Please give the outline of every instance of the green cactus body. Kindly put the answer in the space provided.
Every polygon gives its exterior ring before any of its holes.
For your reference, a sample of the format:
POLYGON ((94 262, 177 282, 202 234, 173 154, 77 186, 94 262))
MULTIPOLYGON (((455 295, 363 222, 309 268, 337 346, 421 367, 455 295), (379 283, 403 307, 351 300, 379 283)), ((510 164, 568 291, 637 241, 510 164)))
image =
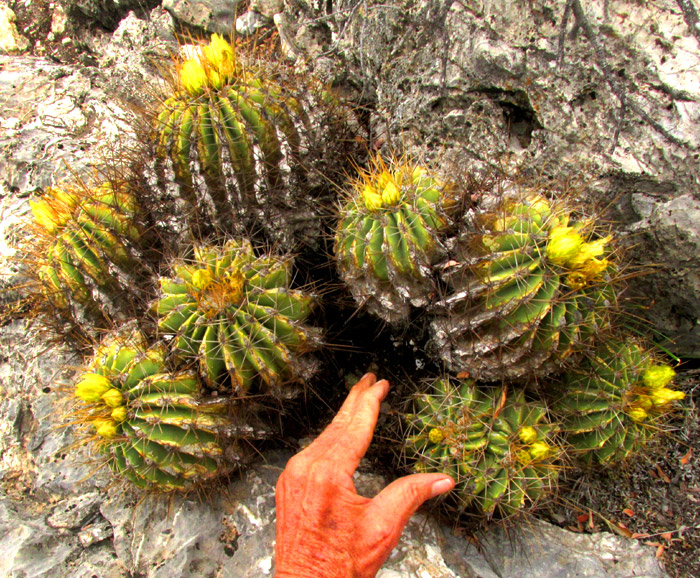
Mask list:
POLYGON ((538 195, 503 199, 494 210, 485 210, 476 217, 477 232, 464 235, 457 241, 456 258, 445 271, 443 277, 452 290, 437 308, 438 316, 432 324, 433 346, 452 370, 468 372, 478 379, 489 381, 538 376, 556 369, 593 336, 609 326, 609 311, 616 302, 610 281, 611 266, 607 258, 609 237, 601 238, 595 235, 590 222, 570 223, 570 210, 538 195))
POLYGON ((510 392, 505 387, 482 391, 475 387, 472 381, 464 380, 457 387, 446 378, 434 382, 432 394, 419 395, 413 401, 414 413, 406 415, 408 429, 404 444, 405 453, 417 472, 442 472, 451 475, 457 482, 455 497, 460 510, 473 508, 490 516, 497 512, 505 516, 513 515, 528 505, 534 505, 541 497, 555 490, 559 467, 557 462, 560 452, 552 440, 554 428, 546 422, 546 409, 537 405, 526 402, 522 391, 510 392))
POLYGON ((274 83, 262 69, 247 68, 239 61, 234 48, 219 35, 214 34, 209 44, 201 47, 196 56, 179 64, 176 94, 163 101, 157 120, 160 153, 172 161, 175 178, 182 188, 183 197, 198 211, 207 203, 212 203, 218 218, 226 223, 232 220, 234 208, 249 210, 260 205, 259 191, 268 196, 283 193, 282 165, 285 158, 289 168, 301 170, 301 165, 294 161, 299 155, 300 137, 293 118, 304 119, 304 114, 298 102, 274 83), (198 167, 210 196, 205 198, 193 170, 198 167))
POLYGON ((228 400, 221 398, 205 401, 200 394, 200 382, 197 375, 191 371, 169 372, 165 365, 166 349, 161 344, 145 350, 143 338, 137 334, 126 340, 119 338, 109 341, 99 349, 89 367, 76 384, 75 395, 83 403, 78 411, 79 421, 90 426, 93 439, 114 473, 140 488, 161 491, 185 490, 232 470, 236 461, 225 460, 224 449, 230 456, 234 441, 225 439, 233 428, 228 400))
POLYGON ((33 227, 38 243, 32 250, 37 261, 34 273, 38 278, 43 296, 61 311, 70 311, 78 303, 91 314, 101 314, 105 301, 112 300, 129 291, 119 276, 139 267, 132 248, 140 241, 140 231, 136 223, 137 207, 134 199, 130 194, 116 191, 108 184, 96 188, 78 187, 59 189, 49 189, 41 200, 30 203, 34 220, 33 227), (96 300, 98 294, 105 294, 110 299, 96 300))
POLYGON ((357 302, 366 305, 369 310, 390 322, 407 319, 411 304, 424 307, 435 290, 430 267, 445 253, 438 236, 449 225, 446 210, 455 204, 442 182, 419 167, 403 163, 388 169, 380 159, 376 159, 372 170, 356 181, 346 203, 342 208, 335 241, 335 253, 340 274, 351 290, 357 302))
POLYGON ((553 408, 563 419, 561 428, 574 455, 583 462, 609 464, 620 462, 636 452, 661 430, 660 419, 674 407, 673 401, 683 399, 685 393, 668 388, 675 374, 672 368, 662 362, 648 349, 636 342, 611 341, 598 348, 595 354, 581 367, 571 371, 564 377, 564 392, 553 408))
POLYGON ((174 335, 173 347, 176 354, 184 359, 195 357, 199 359, 202 375, 212 387, 225 387, 222 378, 228 373, 234 392, 243 395, 256 383, 269 393, 282 398, 295 391, 289 384, 300 380, 310 367, 310 361, 301 356, 315 347, 320 341, 317 331, 303 324, 314 306, 314 299, 300 290, 290 290, 292 259, 269 256, 257 257, 249 242, 229 241, 222 249, 196 248, 193 262, 175 264, 173 268, 176 277, 161 279, 162 297, 154 305, 162 333, 174 335))

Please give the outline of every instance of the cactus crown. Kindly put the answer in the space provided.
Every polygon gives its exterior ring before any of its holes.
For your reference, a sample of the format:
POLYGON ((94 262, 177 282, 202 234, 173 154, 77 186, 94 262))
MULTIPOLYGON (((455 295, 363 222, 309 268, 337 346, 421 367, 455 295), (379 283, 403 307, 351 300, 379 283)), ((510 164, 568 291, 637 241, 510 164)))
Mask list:
POLYGON ((547 423, 545 407, 525 402, 523 391, 510 393, 504 388, 480 392, 470 379, 454 385, 447 378, 434 382, 432 394, 422 394, 413 400, 415 412, 406 416, 409 426, 404 446, 407 456, 413 459, 415 471, 442 472, 450 474, 457 480, 457 501, 459 510, 472 506, 489 515, 497 511, 505 515, 512 515, 529 503, 533 504, 544 494, 553 491, 558 474, 557 461, 560 451, 553 441, 553 427, 547 423))
POLYGON ((640 449, 660 428, 660 419, 673 408, 673 401, 684 399, 685 393, 669 388, 676 373, 670 366, 662 362, 651 350, 634 341, 623 342, 614 340, 600 346, 593 357, 579 369, 570 371, 564 378, 564 392, 554 408, 563 416, 562 430, 566 433, 567 441, 580 459, 589 463, 594 460, 603 463, 614 463, 625 459, 640 449))
POLYGON ((165 334, 175 334, 174 351, 179 357, 199 357, 202 374, 212 387, 223 388, 222 377, 227 374, 231 377, 233 390, 245 394, 254 383, 262 383, 271 393, 283 395, 280 385, 298 379, 301 368, 299 356, 313 348, 319 338, 312 329, 303 325, 313 306, 313 297, 300 291, 290 289, 292 260, 270 256, 257 257, 249 242, 231 240, 221 249, 202 247, 196 248, 193 261, 177 263, 172 267, 177 277, 160 279, 164 296, 153 305, 159 319, 159 327, 165 334))
POLYGON ((137 205, 133 196, 109 184, 92 187, 81 185, 49 189, 41 200, 29 202, 33 218, 31 227, 37 242, 29 250, 36 260, 29 275, 36 276, 44 299, 64 313, 70 313, 78 303, 89 315, 99 319, 102 314, 102 305, 95 300, 94 289, 114 296, 125 293, 114 267, 122 272, 131 272, 138 265, 131 249, 140 241, 140 231, 136 224, 137 205))
POLYGON ((388 166, 378 157, 373 160, 371 169, 361 173, 359 178, 353 183, 347 200, 341 209, 339 228, 336 234, 335 250, 340 272, 358 302, 367 302, 368 308, 388 321, 398 321, 407 317, 410 311, 409 302, 416 306, 425 305, 434 288, 430 266, 435 263, 444 252, 438 236, 449 224, 447 212, 455 203, 449 188, 424 168, 405 162, 397 161, 388 166))
POLYGON ((213 34, 208 44, 196 48, 192 57, 185 60, 179 65, 178 76, 180 82, 185 91, 191 96, 196 97, 200 95, 207 89, 220 90, 224 86, 237 81, 240 77, 243 71, 237 60, 234 48, 220 34, 213 34))

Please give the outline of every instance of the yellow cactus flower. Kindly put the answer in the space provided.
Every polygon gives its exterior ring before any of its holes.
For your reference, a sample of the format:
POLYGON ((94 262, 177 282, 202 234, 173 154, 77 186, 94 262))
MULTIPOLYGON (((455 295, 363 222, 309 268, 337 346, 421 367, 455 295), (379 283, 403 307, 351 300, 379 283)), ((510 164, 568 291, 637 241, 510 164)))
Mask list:
POLYGON ((644 421, 648 416, 647 411, 641 407, 636 406, 630 407, 625 410, 625 413, 634 421, 638 423, 644 421))
POLYGON ((553 449, 548 444, 542 441, 535 441, 528 449, 528 451, 533 460, 541 460, 551 455, 553 449))
POLYGON ((122 405, 123 406, 116 407, 112 410, 111 415, 112 418, 116 423, 120 423, 126 420, 127 416, 127 411, 126 407, 122 405))
POLYGON ((546 251, 546 255, 549 260, 556 265, 565 266, 575 257, 577 256, 584 242, 582 236, 572 227, 556 226, 550 232, 550 238, 547 244, 546 251))
POLYGON ((670 384, 675 377, 676 373, 669 365, 652 365, 643 372, 642 379, 644 384, 650 389, 658 389, 663 388, 670 384))
POLYGON ((219 34, 213 34, 208 45, 203 48, 203 56, 208 62, 212 70, 217 71, 223 77, 227 77, 234 74, 235 70, 235 54, 232 46, 219 34))
POLYGON ((574 290, 578 290, 583 288, 587 285, 588 281, 587 277, 583 273, 575 271, 566 276, 566 283, 570 288, 574 290))
POLYGON ((439 428, 434 428, 430 430, 428 437, 431 443, 436 444, 441 443, 444 439, 444 434, 439 428))
POLYGON ((519 439, 525 444, 530 444, 536 441, 538 436, 536 431, 533 427, 529 426, 523 426, 518 433, 519 439))
POLYGON ((180 81, 187 92, 192 96, 198 96, 202 93, 204 88, 207 83, 207 76, 205 71, 201 64, 196 60, 186 60, 182 65, 180 69, 180 81))
POLYGON ((226 281, 230 292, 230 296, 233 301, 236 301, 242 297, 245 283, 245 277, 242 272, 236 271, 231 273, 226 276, 226 281))
POLYGON ((122 405, 124 400, 122 393, 118 390, 114 388, 111 388, 100 397, 108 407, 114 408, 118 407, 122 405))
POLYGON ((88 403, 95 403, 99 402, 101 398, 112 386, 111 382, 107 378, 102 375, 92 373, 88 373, 82 377, 80 381, 76 385, 75 392, 75 396, 88 403))
POLYGON ((30 207, 35 221, 38 225, 49 233, 54 233, 65 221, 48 201, 29 201, 30 207))
POLYGON ((582 268, 586 265, 588 261, 592 260, 604 254, 607 245, 612 239, 611 235, 606 237, 582 244, 578 253, 569 260, 567 264, 573 268, 582 268))
POLYGON ((110 419, 98 418, 92 420, 92 424, 95 428, 98 435, 104 438, 111 438, 115 437, 118 433, 118 427, 116 423, 110 419))
POLYGON ((200 291, 206 290, 212 282, 214 277, 213 273, 208 269, 199 269, 193 272, 192 277, 191 283, 194 288, 200 291))
POLYGON ((664 405, 676 400, 680 400, 685 398, 685 393, 681 391, 673 390, 666 388, 659 388, 651 391, 650 394, 651 399, 654 405, 659 406, 664 405))

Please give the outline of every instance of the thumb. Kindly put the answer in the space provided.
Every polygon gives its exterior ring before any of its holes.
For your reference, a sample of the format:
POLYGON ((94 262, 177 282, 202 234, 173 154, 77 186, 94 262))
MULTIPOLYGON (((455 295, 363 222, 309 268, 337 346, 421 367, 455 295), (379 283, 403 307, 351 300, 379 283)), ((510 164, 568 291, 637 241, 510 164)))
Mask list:
POLYGON ((453 489, 455 485, 454 480, 445 474, 433 473, 431 474, 415 474, 398 479, 382 490, 372 501, 372 509, 377 517, 387 522, 393 521, 394 524, 399 524, 397 528, 399 535, 410 518, 421 505, 429 499, 437 496, 453 489))

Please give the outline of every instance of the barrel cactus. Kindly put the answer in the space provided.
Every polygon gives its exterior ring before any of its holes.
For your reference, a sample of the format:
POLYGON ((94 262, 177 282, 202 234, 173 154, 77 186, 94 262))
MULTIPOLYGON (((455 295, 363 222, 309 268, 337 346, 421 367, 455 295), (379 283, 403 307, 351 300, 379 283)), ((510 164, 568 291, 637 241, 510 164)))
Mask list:
POLYGON ((447 210, 454 206, 455 202, 448 189, 440 180, 423 168, 409 163, 399 162, 387 167, 381 158, 376 158, 371 169, 354 181, 340 212, 340 218, 335 240, 335 252, 340 274, 351 290, 356 301, 385 320, 395 322, 406 319, 410 312, 410 305, 425 306, 436 290, 433 280, 431 267, 445 253, 439 237, 449 224, 447 210))
POLYGON ((39 201, 30 201, 33 222, 30 228, 34 235, 33 244, 28 250, 32 256, 29 272, 38 282, 39 292, 50 305, 51 310, 75 320, 83 314, 100 321, 117 315, 118 303, 131 293, 133 275, 135 271, 143 271, 135 250, 141 238, 141 230, 137 223, 138 209, 134 196, 109 184, 93 187, 81 184, 48 189, 39 201))
POLYGON ((562 417, 562 429, 574 455, 586 464, 595 463, 610 464, 622 461, 635 453, 662 429, 661 418, 674 408, 674 401, 684 399, 684 392, 669 388, 675 376, 674 370, 649 348, 633 340, 623 341, 613 340, 600 346, 592 357, 581 367, 571 371, 563 379, 563 394, 554 407, 558 415, 562 417))
POLYGON ((189 489, 235 469, 247 455, 247 446, 238 445, 238 438, 264 437, 265 431, 240 423, 233 413, 237 409, 224 397, 206 399, 202 397, 199 377, 191 371, 170 371, 166 364, 167 351, 162 344, 147 348, 141 334, 133 334, 126 339, 121 336, 110 339, 101 346, 75 386, 75 395, 80 405, 76 412, 77 420, 91 431, 90 438, 115 474, 140 488, 165 492, 189 489))
POLYGON ((174 94, 163 101, 158 115, 159 153, 170 160, 182 196, 199 216, 208 216, 203 207, 209 206, 221 226, 231 231, 231 225, 238 222, 251 227, 250 217, 261 218, 260 206, 286 194, 285 172, 304 172, 298 160, 301 139, 297 126, 306 116, 298 100, 281 87, 261 65, 241 61, 235 47, 215 33, 209 43, 190 52, 190 58, 176 62, 177 72, 173 85, 174 94))
POLYGON ((313 369, 314 361, 302 356, 321 342, 316 330, 304 324, 314 305, 314 297, 300 290, 290 289, 293 259, 269 255, 257 257, 249 241, 230 240, 220 249, 202 246, 195 248, 193 260, 179 262, 173 265, 174 278, 161 278, 162 297, 155 302, 153 308, 158 316, 158 326, 164 334, 174 336, 173 347, 176 356, 184 360, 198 358, 202 376, 211 387, 222 389, 232 388, 235 393, 245 396, 254 385, 260 391, 285 398, 296 391, 292 384, 303 380, 313 369), (230 375, 230 384, 222 378, 230 375))
POLYGON ((612 237, 600 235, 594 220, 573 220, 571 210, 565 203, 549 200, 538 193, 505 195, 492 207, 483 209, 473 218, 473 228, 460 236, 455 245, 456 258, 445 266, 443 277, 450 288, 446 296, 438 305, 436 318, 432 324, 433 347, 452 370, 469 372, 475 378, 487 381, 537 377, 556 369, 595 335, 609 327, 611 310, 615 304, 609 246, 612 237))
POLYGON ((433 385, 433 393, 419 395, 413 400, 414 412, 405 416, 408 425, 404 445, 405 454, 417 472, 441 472, 449 474, 457 481, 456 494, 457 507, 461 510, 472 508, 490 516, 497 512, 506 516, 515 514, 527 505, 535 505, 541 497, 555 490, 559 470, 558 459, 561 452, 553 439, 554 429, 547 421, 545 407, 525 401, 523 392, 499 388, 481 391, 468 379, 455 384, 449 379, 439 379, 433 385))

